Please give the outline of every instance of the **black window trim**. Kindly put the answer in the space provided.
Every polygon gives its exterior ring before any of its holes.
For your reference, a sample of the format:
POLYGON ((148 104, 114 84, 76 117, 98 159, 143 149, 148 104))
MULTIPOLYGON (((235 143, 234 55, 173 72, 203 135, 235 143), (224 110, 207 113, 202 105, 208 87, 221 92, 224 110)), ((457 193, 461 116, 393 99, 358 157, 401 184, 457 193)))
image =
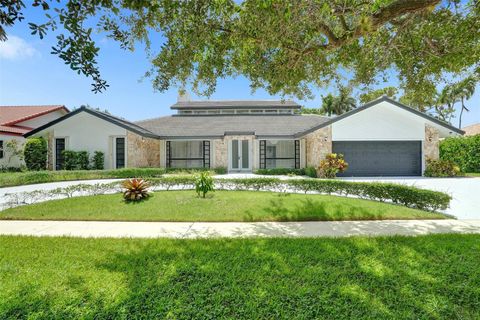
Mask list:
POLYGON ((173 140, 174 141, 185 141, 189 142, 193 141, 197 141, 202 143, 202 157, 186 158, 172 158, 172 149, 171 144, 172 140, 168 140, 166 142, 166 168, 172 168, 172 161, 190 161, 188 160, 202 161, 203 165, 203 168, 211 168, 211 144, 210 140, 173 140))
MULTIPOLYGON (((300 167, 300 140, 296 139, 282 139, 282 141, 294 141, 294 157, 267 157, 266 154, 266 144, 267 140, 260 140, 260 148, 259 152, 260 156, 260 168, 262 169, 266 169, 266 166, 267 160, 294 160, 294 165, 295 169, 299 169, 300 167)), ((274 140, 276 139, 271 139, 274 140)))

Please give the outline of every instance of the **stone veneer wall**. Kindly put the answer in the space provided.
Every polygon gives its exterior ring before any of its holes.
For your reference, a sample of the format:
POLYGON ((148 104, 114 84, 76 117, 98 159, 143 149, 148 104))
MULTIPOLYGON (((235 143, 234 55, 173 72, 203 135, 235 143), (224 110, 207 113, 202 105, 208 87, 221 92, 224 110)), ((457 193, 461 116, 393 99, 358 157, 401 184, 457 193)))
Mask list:
POLYGON ((228 168, 228 145, 231 140, 250 140, 252 150, 251 159, 250 159, 253 170, 257 169, 257 159, 258 159, 255 141, 255 136, 251 135, 240 135, 236 136, 232 135, 233 136, 226 136, 222 139, 217 139, 213 140, 214 149, 213 160, 213 167, 223 167, 228 168))
POLYGON ((139 135, 129 131, 127 131, 127 167, 160 167, 160 140, 156 139, 143 137, 139 135))
POLYGON ((332 152, 332 130, 331 126, 327 126, 319 129, 305 136, 306 162, 306 166, 311 166, 318 167, 320 161, 324 159, 327 154, 332 152))
POLYGON ((424 158, 427 159, 439 159, 439 131, 433 127, 427 124, 425 126, 425 139, 423 143, 423 148, 424 158))
POLYGON ((213 167, 223 167, 227 168, 228 166, 228 142, 224 139, 216 139, 212 141, 213 143, 213 150, 214 154, 212 156, 212 163, 213 167))

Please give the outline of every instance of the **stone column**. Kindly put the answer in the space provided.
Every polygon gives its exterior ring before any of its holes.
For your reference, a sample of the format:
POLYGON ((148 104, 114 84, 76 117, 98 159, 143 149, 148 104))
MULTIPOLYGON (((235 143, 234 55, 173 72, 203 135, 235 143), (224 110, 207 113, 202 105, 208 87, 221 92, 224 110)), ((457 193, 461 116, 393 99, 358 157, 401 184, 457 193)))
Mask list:
POLYGON ((305 136, 306 160, 306 166, 314 166, 315 168, 319 166, 321 160, 325 158, 327 154, 332 152, 332 130, 331 126, 327 126, 319 129, 305 136))
POLYGON ((431 159, 435 160, 439 159, 439 131, 435 128, 427 124, 425 126, 425 136, 423 144, 423 148, 424 158, 427 159, 431 159))

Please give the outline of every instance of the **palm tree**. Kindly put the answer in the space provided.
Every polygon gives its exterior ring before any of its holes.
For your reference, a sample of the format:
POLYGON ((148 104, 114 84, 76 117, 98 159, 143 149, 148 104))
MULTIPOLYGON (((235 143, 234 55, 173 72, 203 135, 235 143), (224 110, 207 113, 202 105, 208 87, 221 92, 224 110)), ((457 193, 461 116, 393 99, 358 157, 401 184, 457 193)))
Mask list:
POLYGON ((341 87, 339 91, 339 95, 334 98, 333 103, 333 108, 334 112, 336 115, 340 115, 354 109, 356 106, 356 100, 352 97, 350 96, 351 92, 350 88, 345 87, 341 87))
POLYGON ((329 93, 328 95, 324 96, 322 96, 322 106, 320 110, 321 113, 330 116, 334 113, 333 105, 334 99, 335 99, 333 95, 329 93))
POLYGON ((454 112, 455 111, 454 106, 457 102, 457 98, 453 93, 454 85, 446 85, 442 90, 437 96, 436 101, 434 107, 439 118, 442 120, 450 123, 454 112))
POLYGON ((340 87, 338 96, 334 96, 331 94, 327 94, 329 95, 323 97, 322 101, 322 105, 321 112, 330 116, 333 114, 340 115, 353 109, 356 107, 356 100, 350 96, 351 90, 345 87, 340 87))
POLYGON ((465 105, 465 100, 469 100, 473 95, 475 91, 476 81, 474 77, 470 76, 465 79, 454 85, 452 92, 452 96, 456 98, 454 99, 461 102, 461 109, 459 117, 459 128, 461 128, 462 118, 464 110, 468 112, 470 111, 465 105))

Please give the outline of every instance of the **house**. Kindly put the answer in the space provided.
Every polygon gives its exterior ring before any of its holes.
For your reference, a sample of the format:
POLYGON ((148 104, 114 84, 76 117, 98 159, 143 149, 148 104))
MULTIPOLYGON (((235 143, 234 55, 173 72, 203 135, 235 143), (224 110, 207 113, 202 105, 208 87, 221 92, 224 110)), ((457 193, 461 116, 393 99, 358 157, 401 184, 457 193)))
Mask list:
POLYGON ((315 115, 303 115, 297 114, 301 106, 292 101, 198 101, 180 100, 170 108, 176 111, 174 115, 145 120, 134 123, 89 108, 81 108, 29 132, 25 136, 42 136, 47 139, 49 147, 48 165, 50 169, 62 169, 62 150, 67 149, 105 152, 105 168, 142 167, 176 167, 180 168, 225 167, 230 172, 248 172, 261 168, 302 168, 308 166, 316 166, 329 152, 343 153, 350 167, 344 174, 350 176, 410 176, 421 175, 425 167, 425 159, 439 157, 439 140, 452 135, 462 135, 463 131, 384 96, 348 113, 332 118, 315 115))
POLYGON ((41 106, 0 106, 0 167, 19 167, 22 163, 20 159, 9 151, 7 147, 10 141, 16 141, 18 148, 21 148, 25 140, 23 135, 27 133, 33 129, 46 124, 67 114, 69 111, 64 105, 43 105, 41 106))
POLYGON ((465 132, 465 136, 469 136, 478 135, 480 134, 480 123, 476 123, 478 124, 473 124, 465 127, 461 129, 465 132))

